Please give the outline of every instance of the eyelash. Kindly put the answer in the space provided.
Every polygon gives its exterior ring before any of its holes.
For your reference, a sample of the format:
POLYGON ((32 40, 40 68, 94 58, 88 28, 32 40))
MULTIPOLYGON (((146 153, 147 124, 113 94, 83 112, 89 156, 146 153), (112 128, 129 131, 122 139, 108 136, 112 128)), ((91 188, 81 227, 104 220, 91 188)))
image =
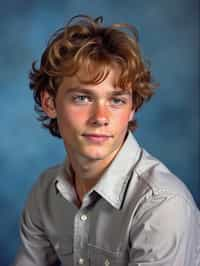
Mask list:
MULTIPOLYGON (((79 104, 86 104, 90 102, 92 102, 92 98, 90 96, 84 95, 76 95, 72 97, 73 102, 79 104), (87 101, 84 100, 87 99, 87 101)), ((112 104, 119 106, 117 105, 123 105, 127 103, 127 100, 125 99, 120 98, 116 97, 114 97, 110 99, 112 100, 110 101, 117 101, 118 103, 115 102, 115 103, 112 104)))
POLYGON ((120 105, 126 104, 128 102, 124 99, 119 98, 115 97, 117 98, 112 98, 112 100, 117 100, 119 102, 120 100, 120 105))
POLYGON ((90 97, 85 95, 76 95, 72 97, 73 101, 74 102, 80 104, 84 104, 85 102, 84 100, 83 102, 83 98, 88 100, 87 101, 87 102, 91 101, 90 97), (81 99, 82 98, 82 101, 81 99))

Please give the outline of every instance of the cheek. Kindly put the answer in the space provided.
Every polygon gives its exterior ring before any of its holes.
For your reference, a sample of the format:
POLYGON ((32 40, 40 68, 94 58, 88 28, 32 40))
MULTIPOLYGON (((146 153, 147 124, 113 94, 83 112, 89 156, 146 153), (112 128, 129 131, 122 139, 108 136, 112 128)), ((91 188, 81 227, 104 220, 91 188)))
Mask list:
POLYGON ((85 112, 79 110, 75 110, 72 108, 64 108, 60 110, 59 111, 57 117, 60 125, 61 127, 65 127, 69 129, 71 128, 69 127, 74 127, 74 128, 78 127, 85 121, 86 117, 86 116, 85 112))
POLYGON ((130 112, 123 112, 119 114, 118 115, 116 118, 116 123, 119 125, 117 126, 123 128, 127 126, 128 126, 128 124, 130 116, 130 112))

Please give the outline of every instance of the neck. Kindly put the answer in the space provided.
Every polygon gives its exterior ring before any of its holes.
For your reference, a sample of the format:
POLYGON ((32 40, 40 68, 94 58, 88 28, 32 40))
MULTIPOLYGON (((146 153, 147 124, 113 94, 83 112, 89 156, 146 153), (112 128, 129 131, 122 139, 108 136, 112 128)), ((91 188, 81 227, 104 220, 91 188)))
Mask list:
POLYGON ((84 158, 81 158, 70 156, 70 153, 68 153, 68 157, 74 173, 74 181, 75 189, 77 194, 77 198, 79 199, 81 205, 81 203, 83 198, 86 193, 92 189, 97 183, 114 158, 117 152, 115 152, 111 158, 109 158, 102 160, 88 160, 84 158))
POLYGON ((74 173, 74 184, 77 195, 78 200, 79 198, 80 205, 81 205, 84 195, 88 192, 95 186, 102 176, 105 171, 110 165, 113 160, 121 148, 122 143, 118 147, 109 154, 103 158, 101 159, 88 158, 88 157, 78 154, 78 153, 68 149, 68 159, 74 173))

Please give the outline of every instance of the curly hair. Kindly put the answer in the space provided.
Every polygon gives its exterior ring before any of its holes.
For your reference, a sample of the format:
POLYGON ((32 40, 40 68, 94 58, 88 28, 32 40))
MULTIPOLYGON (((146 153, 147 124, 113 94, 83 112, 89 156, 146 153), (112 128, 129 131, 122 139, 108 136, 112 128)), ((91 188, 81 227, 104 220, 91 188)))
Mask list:
MULTIPOLYGON (((67 25, 55 32, 50 39, 45 50, 42 55, 40 65, 37 69, 36 66, 36 61, 33 62, 30 74, 30 87, 33 91, 33 95, 35 102, 35 110, 39 115, 39 119, 44 127, 48 129, 53 136, 61 137, 58 126, 57 119, 49 118, 43 110, 41 103, 41 93, 45 90, 55 99, 59 87, 64 77, 76 75, 81 73, 81 69, 87 70, 88 75, 78 75, 81 82, 88 84, 97 84, 105 80, 111 68, 115 65, 119 66, 120 72, 117 82, 120 88, 127 88, 128 85, 132 90, 132 97, 133 105, 136 111, 142 106, 143 102, 149 100, 153 94, 157 85, 153 83, 153 81, 149 66, 142 57, 138 43, 138 34, 136 28, 128 24, 113 24, 110 26, 103 25, 103 18, 99 17, 95 19, 84 15, 80 15, 72 18, 67 25)), ((129 129, 134 130, 136 127, 136 120, 129 121, 129 129)))

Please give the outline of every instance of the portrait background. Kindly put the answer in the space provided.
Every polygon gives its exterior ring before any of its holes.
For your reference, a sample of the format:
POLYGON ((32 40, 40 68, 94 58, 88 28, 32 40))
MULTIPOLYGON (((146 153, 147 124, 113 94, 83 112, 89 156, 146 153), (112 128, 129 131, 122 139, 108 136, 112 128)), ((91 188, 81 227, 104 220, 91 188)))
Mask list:
POLYGON ((0 108, 1 112, 0 127, 0 163, 1 175, 0 198, 1 215, 0 224, 0 266, 8 266, 13 259, 19 244, 19 221, 21 212, 30 189, 40 173, 45 169, 62 161, 65 156, 62 141, 52 137, 47 130, 42 129, 33 108, 33 99, 28 83, 28 76, 32 61, 38 59, 46 46, 48 39, 52 33, 68 21, 71 16, 79 14, 86 14, 96 17, 102 15, 106 24, 123 22, 135 25, 139 31, 140 43, 144 56, 151 61, 151 67, 155 80, 160 83, 160 87, 151 101, 143 106, 137 117, 139 126, 135 134, 140 144, 152 154, 166 164, 170 170, 180 177, 190 190, 196 202, 200 207, 199 146, 199 47, 199 0, 154 0, 150 1, 140 0, 113 1, 109 0, 80 0, 38 1, 9 0, 1 1, 0 14, 0 108))

